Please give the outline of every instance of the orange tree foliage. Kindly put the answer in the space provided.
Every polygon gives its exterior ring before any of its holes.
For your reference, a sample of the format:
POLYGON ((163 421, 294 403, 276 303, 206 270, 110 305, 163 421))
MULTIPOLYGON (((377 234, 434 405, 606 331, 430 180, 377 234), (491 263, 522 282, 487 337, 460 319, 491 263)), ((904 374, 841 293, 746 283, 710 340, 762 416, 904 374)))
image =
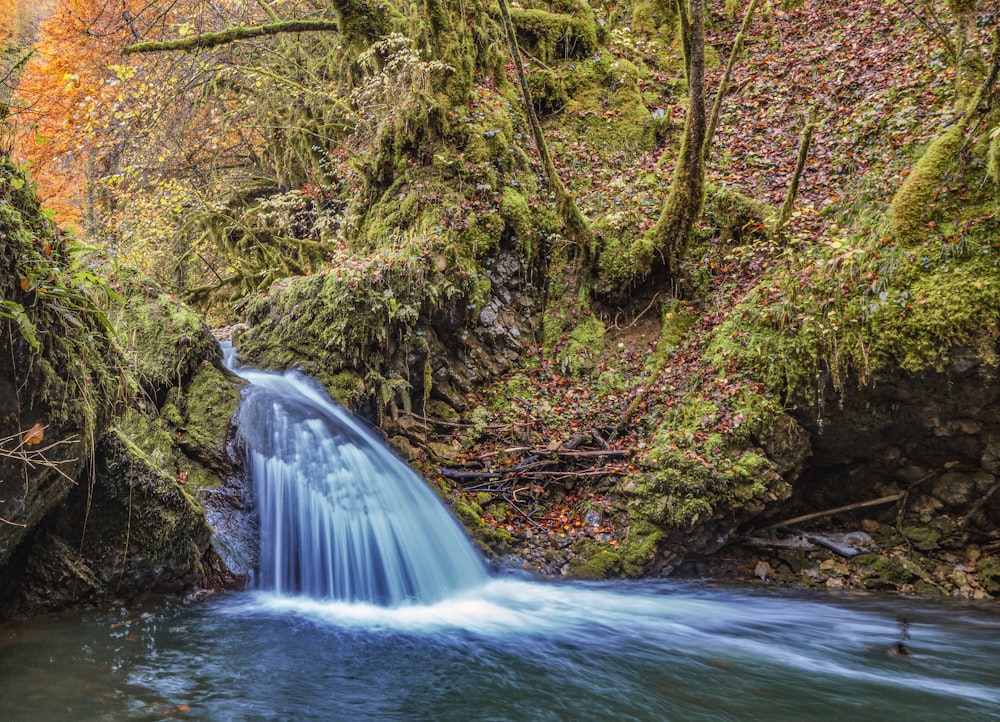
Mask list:
POLYGON ((13 35, 16 28, 17 12, 17 0, 0 0, 0 48, 13 35))
MULTIPOLYGON (((254 146, 260 146, 262 132, 234 119, 254 115, 239 96, 262 85, 261 77, 241 67, 249 57, 233 58, 223 51, 207 57, 182 54, 122 57, 121 48, 131 42, 199 33, 212 27, 212 14, 220 5, 193 0, 165 3, 170 13, 156 11, 157 4, 138 0, 59 0, 57 8, 41 26, 34 54, 19 83, 17 156, 29 163, 41 195, 62 223, 76 227, 110 251, 120 250, 130 261, 165 281, 181 255, 207 257, 181 237, 192 232, 183 222, 181 210, 216 205, 221 185, 233 183, 233 170, 243 173, 254 146)), ((270 97, 288 99, 287 87, 270 97)), ((240 4, 221 3, 238 14, 240 4)))
POLYGON ((86 180, 108 163, 107 155, 93 145, 95 130, 102 122, 116 94, 112 81, 115 75, 109 68, 129 30, 121 24, 121 16, 99 0, 61 0, 53 13, 41 24, 33 58, 29 62, 19 82, 18 93, 20 98, 17 154, 29 163, 43 198, 62 223, 79 224, 86 205, 86 180))
MULTIPOLYGON (((145 0, 57 0, 55 9, 40 25, 32 56, 18 82, 17 133, 16 155, 29 164, 41 196, 63 224, 96 230, 103 197, 100 181, 119 172, 124 153, 140 125, 140 116, 152 98, 170 93, 169 83, 150 79, 148 69, 157 63, 146 59, 124 63, 119 52, 123 46, 141 36, 157 37, 164 32, 174 33, 171 14, 155 11, 156 5, 145 0), (128 93, 123 92, 125 83, 138 77, 128 93)), ((182 3, 170 3, 172 14, 189 9, 182 3)))

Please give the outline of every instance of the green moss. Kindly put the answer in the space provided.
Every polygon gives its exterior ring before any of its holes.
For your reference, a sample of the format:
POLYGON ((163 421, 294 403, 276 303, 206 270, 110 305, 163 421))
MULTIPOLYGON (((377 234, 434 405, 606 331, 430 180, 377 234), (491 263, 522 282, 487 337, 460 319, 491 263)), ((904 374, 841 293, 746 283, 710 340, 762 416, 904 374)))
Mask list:
POLYGON ((656 556, 659 550, 661 542, 665 536, 662 530, 655 525, 639 519, 632 521, 618 549, 618 554, 621 561, 621 570, 623 575, 629 577, 638 577, 645 573, 656 556))
POLYGON ((572 330, 556 356, 564 373, 575 375, 594 369, 602 358, 605 350, 605 326, 596 315, 589 313, 572 330))
POLYGON ((511 535, 503 529, 492 529, 483 522, 483 509, 478 503, 461 499, 456 499, 451 506, 452 510, 478 545, 487 553, 497 555, 509 553, 511 546, 511 535))
POLYGON ((927 227, 925 221, 929 209, 947 171, 954 166, 959 152, 964 144, 968 121, 967 116, 931 143, 906 179, 893 199, 890 212, 894 237, 900 242, 906 244, 916 243, 927 236, 927 227))
POLYGON ((500 216, 518 240, 525 255, 530 259, 536 256, 539 249, 538 234, 534 227, 534 216, 524 195, 518 191, 511 188, 505 188, 500 209, 500 216))
POLYGON ((328 377, 327 389, 332 399, 346 408, 356 408, 362 400, 365 389, 365 384, 363 378, 355 372, 345 370, 328 377))
POLYGON ((995 596, 1000 594, 1000 559, 992 557, 980 561, 977 566, 976 577, 979 583, 987 593, 995 596))
POLYGON ((593 580, 605 579, 620 576, 622 565, 621 557, 615 548, 610 544, 598 542, 594 542, 585 546, 578 545, 574 550, 579 556, 570 560, 569 565, 569 576, 576 579, 593 580))
MULTIPOLYGON (((108 307, 116 301, 115 293, 99 274, 108 271, 96 255, 66 236, 49 221, 39 204, 32 187, 8 158, 0 158, 0 291, 0 325, 3 329, 3 345, 10 344, 0 360, 0 376, 7 376, 21 389, 17 404, 24 410, 44 406, 45 422, 55 427, 73 425, 90 440, 102 431, 112 404, 120 395, 126 380, 108 315, 108 307)), ((0 402, 0 423, 5 410, 0 402)))
POLYGON ((621 59, 611 61, 589 58, 572 66, 565 74, 564 79, 566 91, 569 97, 561 123, 597 154, 606 157, 623 151, 634 152, 652 149, 656 140, 655 121, 642 96, 639 83, 642 73, 638 67, 629 61, 621 59))
POLYGON ((916 549, 923 551, 930 551, 936 549, 942 536, 941 532, 936 529, 929 527, 910 526, 902 528, 902 533, 916 549))
POLYGON ((161 396, 169 388, 179 386, 191 377, 203 361, 220 361, 220 353, 204 322, 192 309, 175 297, 165 293, 151 281, 138 277, 128 282, 126 302, 113 316, 124 340, 126 356, 140 384, 152 396, 161 396))
POLYGON ((669 360, 671 353, 678 347, 694 325, 697 320, 697 316, 692 309, 679 300, 672 299, 662 305, 661 310, 661 335, 657 343, 656 351, 647 363, 647 371, 654 373, 664 367, 669 360))
POLYGON ((592 12, 587 4, 582 6, 581 10, 572 14, 554 13, 539 9, 523 9, 515 7, 509 7, 510 17, 518 36, 518 44, 545 62, 560 58, 582 58, 593 54, 597 48, 597 26, 592 12))
MULTIPOLYGON (((161 417, 144 415, 136 409, 130 408, 116 420, 114 430, 119 442, 125 446, 131 455, 141 460, 165 479, 183 489, 195 504, 201 505, 194 493, 201 488, 215 488, 220 482, 219 476, 197 461, 186 455, 178 444, 177 436, 181 433, 173 425, 161 417)), ((224 434, 219 443, 225 443, 224 434)))

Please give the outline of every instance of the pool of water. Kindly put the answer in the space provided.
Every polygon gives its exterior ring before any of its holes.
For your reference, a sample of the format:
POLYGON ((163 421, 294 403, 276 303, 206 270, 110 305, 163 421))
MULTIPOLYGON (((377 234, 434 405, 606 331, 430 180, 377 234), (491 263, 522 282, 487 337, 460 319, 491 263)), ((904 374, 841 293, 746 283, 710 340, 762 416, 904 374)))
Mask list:
POLYGON ((7 722, 49 720, 190 719, 211 720, 823 720, 848 718, 889 720, 1000 719, 1000 607, 877 596, 828 596, 661 581, 629 584, 561 584, 502 578, 437 604, 392 609, 251 592, 186 603, 166 601, 124 609, 66 614, 0 627, 0 718, 7 722))

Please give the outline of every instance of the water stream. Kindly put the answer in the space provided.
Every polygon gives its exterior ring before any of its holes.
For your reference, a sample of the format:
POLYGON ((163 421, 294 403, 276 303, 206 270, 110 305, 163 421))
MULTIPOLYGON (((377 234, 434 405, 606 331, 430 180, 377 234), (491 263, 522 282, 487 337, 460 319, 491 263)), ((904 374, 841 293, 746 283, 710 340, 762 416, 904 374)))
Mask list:
POLYGON ((296 371, 279 374, 240 369, 240 373, 250 384, 240 408, 238 428, 247 451, 261 525, 259 586, 266 590, 330 600, 388 605, 432 603, 486 582, 484 566, 461 527, 427 485, 372 435, 359 421, 329 400, 325 393, 296 371))
POLYGON ((663 580, 598 584, 542 582, 513 576, 489 578, 464 533, 426 484, 384 449, 364 428, 300 375, 240 371, 252 384, 240 413, 240 429, 248 448, 260 508, 262 560, 257 590, 198 600, 164 600, 104 611, 77 612, 0 627, 0 720, 322 720, 826 720, 850 717, 881 720, 1000 719, 1000 606, 865 595, 800 593, 663 580))

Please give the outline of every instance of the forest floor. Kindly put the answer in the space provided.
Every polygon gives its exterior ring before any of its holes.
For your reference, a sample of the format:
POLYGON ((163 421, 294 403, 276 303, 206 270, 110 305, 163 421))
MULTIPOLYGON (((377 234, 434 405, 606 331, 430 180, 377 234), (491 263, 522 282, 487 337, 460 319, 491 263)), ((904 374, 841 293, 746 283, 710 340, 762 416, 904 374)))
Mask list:
MULTIPOLYGON (((718 400, 718 409, 732 409, 725 401, 760 385, 735 369, 723 373, 705 351, 714 331, 770 270, 781 264, 795 267, 804 288, 830 255, 854 250, 844 230, 880 219, 922 146, 952 117, 955 75, 919 21, 900 3, 806 3, 755 22, 742 59, 737 64, 707 172, 708 181, 776 207, 781 204, 790 182, 801 131, 809 114, 818 122, 793 214, 780 244, 765 239, 753 244, 704 247, 689 260, 688 275, 702 278, 699 294, 673 307, 683 332, 667 347, 661 340, 665 320, 649 310, 663 299, 655 293, 628 317, 606 317, 605 353, 590 374, 573 376, 558 364, 559 350, 532 349, 519 369, 472 401, 461 426, 441 427, 442 443, 416 451, 418 468, 476 507, 483 522, 497 533, 494 550, 508 550, 513 563, 542 574, 567 574, 577 542, 594 539, 617 547, 626 531, 624 518, 614 513, 619 480, 631 474, 657 427, 671 411, 692 397, 718 400)), ((560 173, 592 219, 618 209, 638 219, 634 230, 639 233, 653 226, 668 170, 659 164, 664 151, 603 153, 566 139, 555 119, 548 119, 560 173)), ((861 586, 859 568, 829 550, 812 548, 788 563, 757 551, 725 550, 714 562, 689 564, 679 571, 771 581, 782 573, 801 582, 804 568, 817 587, 861 586)), ((913 551, 890 527, 869 521, 871 548, 896 559, 913 551)), ((707 39, 724 62, 738 28, 739 20, 714 15, 707 39)), ((744 420, 735 412, 712 415, 695 433, 699 440, 737 428, 744 420)), ((708 468, 720 463, 695 442, 685 454, 708 468)), ((985 594, 971 574, 954 585, 967 597, 985 594)), ((910 591, 924 582, 902 572, 890 586, 910 591)), ((664 93, 661 102, 682 123, 677 105, 664 93)), ((715 88, 721 75, 721 64, 708 77, 707 88, 715 88)))

